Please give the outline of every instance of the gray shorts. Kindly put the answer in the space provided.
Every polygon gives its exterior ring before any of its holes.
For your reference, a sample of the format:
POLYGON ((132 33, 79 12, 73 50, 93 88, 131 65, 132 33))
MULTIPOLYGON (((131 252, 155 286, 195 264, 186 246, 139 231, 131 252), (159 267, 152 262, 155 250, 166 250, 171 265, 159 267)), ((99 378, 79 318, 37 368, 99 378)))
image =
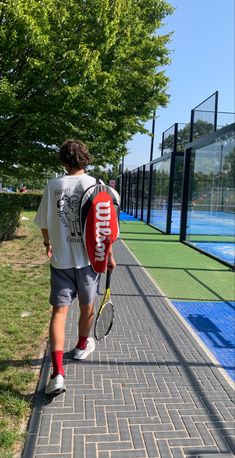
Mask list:
POLYGON ((80 305, 87 305, 93 303, 98 289, 100 274, 96 274, 90 265, 79 269, 72 268, 66 269, 58 269, 51 266, 51 285, 50 304, 58 307, 66 305, 69 306, 73 300, 77 297, 80 305))

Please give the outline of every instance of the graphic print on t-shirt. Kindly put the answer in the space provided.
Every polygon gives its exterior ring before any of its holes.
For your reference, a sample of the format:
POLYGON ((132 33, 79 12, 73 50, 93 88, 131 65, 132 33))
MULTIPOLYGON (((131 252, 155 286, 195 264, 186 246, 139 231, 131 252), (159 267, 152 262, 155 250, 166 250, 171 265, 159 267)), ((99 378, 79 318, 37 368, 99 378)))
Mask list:
POLYGON ((69 236, 67 239, 68 242, 81 241, 80 219, 79 216, 79 207, 81 196, 83 192, 77 187, 74 191, 72 195, 64 194, 61 197, 57 202, 58 214, 59 218, 65 227, 69 228, 69 236))

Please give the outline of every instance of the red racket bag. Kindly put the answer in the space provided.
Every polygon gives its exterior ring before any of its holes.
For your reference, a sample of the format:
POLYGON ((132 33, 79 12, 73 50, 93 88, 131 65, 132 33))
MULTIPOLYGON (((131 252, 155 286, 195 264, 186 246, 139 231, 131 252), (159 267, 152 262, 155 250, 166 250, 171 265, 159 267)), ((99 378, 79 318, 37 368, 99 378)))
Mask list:
POLYGON ((112 244, 115 242, 119 235, 119 223, 120 201, 120 197, 116 190, 111 187, 104 184, 95 184, 87 189, 82 196, 80 208, 80 223, 82 236, 84 245, 91 264, 95 272, 101 273, 106 271, 108 259, 108 252, 112 244))

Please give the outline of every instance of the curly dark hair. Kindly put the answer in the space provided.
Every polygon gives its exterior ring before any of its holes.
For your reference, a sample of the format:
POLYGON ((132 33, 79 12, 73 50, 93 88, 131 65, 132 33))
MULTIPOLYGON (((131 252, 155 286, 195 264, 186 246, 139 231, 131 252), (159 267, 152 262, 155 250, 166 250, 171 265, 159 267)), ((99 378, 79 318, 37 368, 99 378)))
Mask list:
POLYGON ((61 146, 59 152, 59 158, 60 162, 64 165, 68 165, 69 167, 79 169, 79 170, 84 169, 90 164, 91 158, 88 149, 86 145, 80 141, 72 139, 70 140, 66 140, 61 146))

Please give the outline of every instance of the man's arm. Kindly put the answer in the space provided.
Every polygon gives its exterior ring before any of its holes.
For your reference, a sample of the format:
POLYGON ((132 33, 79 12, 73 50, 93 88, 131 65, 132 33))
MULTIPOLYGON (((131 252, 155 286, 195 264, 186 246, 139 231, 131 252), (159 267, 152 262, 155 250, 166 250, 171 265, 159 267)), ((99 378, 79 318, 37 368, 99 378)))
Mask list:
POLYGON ((49 236, 48 230, 44 228, 41 228, 43 239, 44 246, 46 247, 46 253, 49 258, 52 256, 52 249, 50 241, 49 236))
POLYGON ((116 267, 116 263, 113 255, 112 246, 111 246, 109 250, 108 257, 108 262, 107 266, 108 270, 112 270, 111 271, 116 267))

